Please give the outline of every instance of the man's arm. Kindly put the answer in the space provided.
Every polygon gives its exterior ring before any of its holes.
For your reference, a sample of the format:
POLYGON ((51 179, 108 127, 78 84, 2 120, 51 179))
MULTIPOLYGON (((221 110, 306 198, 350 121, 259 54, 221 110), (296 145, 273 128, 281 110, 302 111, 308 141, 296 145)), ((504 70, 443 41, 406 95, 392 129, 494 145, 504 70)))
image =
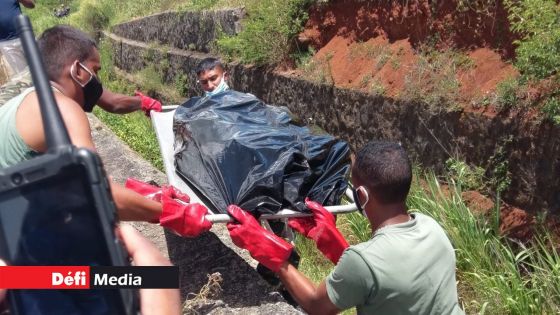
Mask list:
POLYGON ((122 114, 129 113, 141 109, 141 98, 138 96, 130 96, 122 94, 112 92, 104 88, 102 95, 98 101, 98 105, 106 111, 113 113, 122 114))
MULTIPOLYGON (((135 192, 129 190, 118 184, 112 183, 111 188, 113 197, 118 209, 119 215, 122 220, 127 220, 157 222, 162 210, 160 203, 150 200, 135 192)), ((16 117, 16 124, 18 131, 27 145, 38 152, 46 152, 46 141, 37 98, 35 92, 26 98, 18 110, 16 117)), ((77 147, 87 148, 95 152, 96 150, 91 135, 91 131, 87 117, 82 108, 72 100, 66 97, 55 93, 55 97, 72 143, 77 147)))
POLYGON ((313 283, 293 266, 286 261, 277 274, 285 287, 304 310, 310 314, 326 314, 324 315, 336 314, 340 311, 331 301, 327 293, 325 281, 322 281, 318 287, 313 283))
POLYGON ((270 231, 265 230, 251 214, 234 205, 230 205, 227 209, 228 212, 236 221, 226 224, 234 244, 249 251, 252 257, 271 270, 279 275, 280 279, 288 290, 296 300, 305 310, 311 314, 335 314, 339 311, 329 299, 324 283, 317 289, 313 283, 303 275, 293 266, 287 262, 294 245, 290 244, 270 231))
POLYGON ((157 223, 162 211, 162 207, 160 203, 144 197, 137 193, 111 181, 111 190, 116 205, 119 210, 119 219, 125 221, 143 221, 157 223))
POLYGON ((161 102, 137 92, 135 96, 130 96, 112 92, 106 89, 104 89, 100 99, 98 101, 98 105, 106 111, 119 114, 125 114, 142 109, 148 117, 150 110, 161 111, 161 102))
POLYGON ((35 7, 35 3, 34 2, 36 1, 32 0, 18 0, 24 7, 29 8, 31 9, 35 7))
MULTIPOLYGON (((119 218, 124 221, 140 221, 157 222, 162 210, 160 203, 146 198, 135 192, 127 189, 121 185, 111 182, 111 189, 113 197, 119 213, 119 218)), ((87 117, 81 108, 76 109, 77 104, 70 109, 61 107, 70 107, 69 105, 59 102, 61 108, 61 112, 71 138, 72 143, 78 147, 85 147, 95 152, 96 150, 91 135, 91 131, 87 117)))

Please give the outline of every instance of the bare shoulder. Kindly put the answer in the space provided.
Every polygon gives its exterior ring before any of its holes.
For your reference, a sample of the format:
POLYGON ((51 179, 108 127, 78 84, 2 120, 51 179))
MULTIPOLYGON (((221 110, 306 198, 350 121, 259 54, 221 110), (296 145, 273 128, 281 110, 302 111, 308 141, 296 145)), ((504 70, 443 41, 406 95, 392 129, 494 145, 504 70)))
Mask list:
MULTIPOLYGON (((46 146, 41 115, 37 93, 33 92, 24 98, 16 116, 16 123, 18 131, 26 144, 33 149, 37 151, 42 152, 46 150, 46 146)), ((85 113, 79 104, 72 99, 60 93, 54 93, 57 104, 73 144, 94 149, 91 138, 89 122, 85 113)))

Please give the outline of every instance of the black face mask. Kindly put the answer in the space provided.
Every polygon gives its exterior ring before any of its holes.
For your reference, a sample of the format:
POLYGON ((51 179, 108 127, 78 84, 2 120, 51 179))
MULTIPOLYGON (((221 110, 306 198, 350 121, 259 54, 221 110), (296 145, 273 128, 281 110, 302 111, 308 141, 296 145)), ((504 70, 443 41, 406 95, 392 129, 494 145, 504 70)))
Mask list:
POLYGON ((72 76, 75 81, 82 86, 83 95, 84 99, 84 104, 83 108, 85 112, 92 112, 93 109, 103 92, 103 88, 101 83, 93 73, 83 65, 80 62, 79 65, 91 75, 90 79, 84 86, 77 80, 72 76))
POLYGON ((102 85, 94 75, 87 84, 83 87, 84 99, 84 112, 92 112, 93 109, 97 102, 100 98, 103 92, 103 89, 102 85))

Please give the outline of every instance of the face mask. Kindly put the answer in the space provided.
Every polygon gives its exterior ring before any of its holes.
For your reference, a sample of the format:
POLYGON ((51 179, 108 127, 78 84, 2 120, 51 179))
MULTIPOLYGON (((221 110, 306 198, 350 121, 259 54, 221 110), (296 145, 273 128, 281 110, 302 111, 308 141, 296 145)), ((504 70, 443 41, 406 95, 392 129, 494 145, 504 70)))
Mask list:
POLYGON ((73 79, 75 81, 82 87, 84 102, 83 108, 85 112, 91 112, 99 99, 102 95, 103 91, 102 85, 94 74, 86 67, 80 63, 79 64, 82 68, 90 74, 90 79, 84 84, 80 83, 73 75, 73 69, 74 65, 72 65, 70 72, 73 79))
POLYGON ((214 90, 210 91, 211 92, 206 91, 205 94, 208 97, 210 97, 217 94, 225 91, 229 89, 229 87, 224 78, 225 75, 223 75, 219 84, 214 90))
POLYGON ((364 186, 360 186, 357 188, 352 188, 354 202, 355 202, 357 208, 361 213, 361 214, 367 218, 367 214, 364 209, 364 208, 369 200, 369 196, 367 190, 364 186), (361 201, 359 197, 358 191, 359 191, 363 192, 361 193, 366 196, 366 199, 364 203, 361 203, 361 201))

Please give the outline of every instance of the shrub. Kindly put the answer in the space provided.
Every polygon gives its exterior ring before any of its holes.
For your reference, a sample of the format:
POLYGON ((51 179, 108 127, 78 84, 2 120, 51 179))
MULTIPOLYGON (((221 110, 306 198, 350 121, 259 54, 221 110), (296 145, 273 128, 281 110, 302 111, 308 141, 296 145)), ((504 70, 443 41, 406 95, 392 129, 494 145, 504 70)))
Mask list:
POLYGON ((526 76, 532 78, 541 79, 546 78, 559 72, 560 66, 560 7, 555 0, 505 0, 505 4, 509 11, 509 18, 512 30, 521 35, 521 39, 515 42, 517 45, 515 66, 526 76))
POLYGON ((496 105, 501 109, 505 109, 513 106, 517 103, 519 99, 517 95, 518 89, 520 85, 518 80, 516 78, 510 77, 501 82, 497 85, 496 100, 496 105))
POLYGON ((559 96, 553 97, 550 98, 546 100, 541 110, 542 111, 546 118, 551 120, 556 124, 560 125, 560 94, 559 96))
POLYGON ((312 0, 273 0, 267 1, 249 0, 247 6, 248 16, 243 25, 243 30, 235 36, 225 36, 220 38, 217 42, 218 50, 223 53, 230 59, 236 58, 245 63, 264 64, 274 64, 286 59, 289 54, 291 45, 295 36, 302 30, 303 23, 307 18, 307 14, 306 9, 312 0))
POLYGON ((485 171, 483 168, 475 166, 470 166, 465 162, 461 160, 453 158, 451 158, 446 161, 446 167, 448 174, 457 184, 461 189, 466 190, 484 190, 485 186, 484 179, 484 175, 485 171))

